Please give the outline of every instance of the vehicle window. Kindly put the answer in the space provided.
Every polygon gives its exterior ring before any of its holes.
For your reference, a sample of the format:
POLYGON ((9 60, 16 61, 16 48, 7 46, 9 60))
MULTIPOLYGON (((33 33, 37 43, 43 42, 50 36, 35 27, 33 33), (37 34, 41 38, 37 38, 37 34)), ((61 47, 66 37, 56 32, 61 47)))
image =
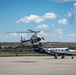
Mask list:
POLYGON ((60 51, 59 49, 58 51, 60 51))
POLYGON ((32 40, 33 43, 37 43, 37 40, 35 39, 32 40))
POLYGON ((66 49, 66 51, 69 51, 69 49, 66 49))
POLYGON ((45 40, 43 37, 41 38, 44 40, 45 40))
POLYGON ((63 51, 63 50, 64 49, 60 50, 63 51))
POLYGON ((56 49, 56 51, 57 51, 57 50, 56 49))
POLYGON ((37 38, 37 41, 40 41, 41 39, 42 38, 37 38))

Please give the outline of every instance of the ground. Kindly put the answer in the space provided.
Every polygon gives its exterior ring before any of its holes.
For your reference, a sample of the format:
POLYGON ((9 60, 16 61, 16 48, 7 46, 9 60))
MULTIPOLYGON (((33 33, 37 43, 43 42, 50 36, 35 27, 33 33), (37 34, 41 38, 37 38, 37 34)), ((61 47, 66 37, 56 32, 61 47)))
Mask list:
POLYGON ((54 59, 54 57, 50 56, 26 56, 22 57, 0 57, 0 75, 76 75, 76 57, 73 58, 75 59, 70 59, 72 58, 67 56, 65 59, 61 59, 60 56, 58 59, 54 59))

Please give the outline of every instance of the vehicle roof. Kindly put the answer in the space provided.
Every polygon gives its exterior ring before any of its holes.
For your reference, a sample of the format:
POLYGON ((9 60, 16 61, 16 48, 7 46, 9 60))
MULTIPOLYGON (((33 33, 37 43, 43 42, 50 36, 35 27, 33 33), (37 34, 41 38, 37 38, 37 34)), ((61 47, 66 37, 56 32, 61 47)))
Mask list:
POLYGON ((50 49, 69 49, 67 48, 47 48, 50 49))

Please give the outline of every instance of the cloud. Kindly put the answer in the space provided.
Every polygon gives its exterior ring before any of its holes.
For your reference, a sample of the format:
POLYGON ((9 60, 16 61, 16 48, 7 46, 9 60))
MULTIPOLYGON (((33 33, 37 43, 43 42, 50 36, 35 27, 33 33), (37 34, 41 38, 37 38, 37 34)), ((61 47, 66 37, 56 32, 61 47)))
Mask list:
POLYGON ((68 16, 71 17, 72 16, 71 12, 68 12, 68 16))
POLYGON ((71 33, 66 35, 63 37, 67 40, 66 41, 72 42, 76 42, 76 33, 71 33))
POLYGON ((72 2, 76 1, 76 0, 56 0, 56 2, 72 2))
POLYGON ((57 30, 59 34, 63 34, 62 29, 61 28, 57 28, 59 29, 57 30))
POLYGON ((6 40, 7 36, 5 35, 0 34, 0 42, 4 41, 3 42, 6 40))
POLYGON ((60 24, 68 24, 68 23, 67 19, 62 19, 57 22, 60 24))
POLYGON ((71 34, 66 35, 69 37, 76 37, 76 34, 75 33, 71 33, 71 34))
POLYGON ((21 34, 17 33, 11 33, 9 34, 3 34, 5 35, 1 34, 0 35, 0 42, 20 42, 21 37, 20 39, 21 35, 24 39, 26 37, 27 39, 27 34, 25 33, 19 33, 21 34))
POLYGON ((64 32, 63 34, 63 29, 59 28, 55 30, 52 31, 54 32, 52 32, 46 36, 44 37, 49 41, 56 42, 65 41, 64 39, 63 41, 63 36, 64 32), (47 36, 48 36, 48 37, 47 38, 47 36))
POLYGON ((38 29, 42 29, 49 28, 49 26, 45 24, 41 24, 43 25, 39 25, 35 28, 38 29))
POLYGON ((19 23, 23 22, 21 23, 29 23, 34 22, 35 23, 39 23, 45 20, 41 17, 36 15, 29 15, 31 16, 26 16, 15 22, 19 23))
POLYGON ((29 16, 28 16, 23 17, 15 22, 19 23, 40 23, 46 20, 47 19, 54 19, 58 16, 56 14, 52 13, 47 13, 42 16, 35 15, 33 14, 29 16))
POLYGON ((63 29, 59 28, 56 30, 52 30, 58 33, 59 34, 63 34, 63 29))
MULTIPOLYGON (((42 31, 39 33, 37 34, 40 36, 44 37, 45 40, 49 42, 76 42, 76 33, 65 34, 63 31, 63 29, 59 28, 53 32, 49 33, 44 33, 46 32, 42 31)), ((11 37, 10 34, 6 34, 2 35, 4 34, 0 34, 0 42, 20 42, 20 35, 24 35, 26 38, 27 39, 28 39, 26 34, 17 34, 13 33, 11 37), (13 37, 14 34, 15 37, 13 37), (17 36, 16 37, 16 35, 17 35, 17 36)), ((30 37, 29 36, 29 38, 30 38, 30 37)))
POLYGON ((46 37, 50 34, 48 34, 43 31, 42 30, 39 34, 38 32, 38 35, 44 37, 46 37))
POLYGON ((76 3, 74 3, 75 8, 76 7, 76 3))
POLYGON ((16 33, 11 33, 10 36, 13 37, 17 37, 19 35, 16 33))
POLYGON ((8 35, 11 37, 16 38, 22 36, 22 37, 26 37, 28 35, 25 33, 12 33, 8 35))
POLYGON ((64 33, 63 29, 59 28, 57 30, 53 30, 53 32, 52 32, 46 36, 45 35, 45 40, 46 38, 49 43, 49 41, 52 42, 76 42, 76 33, 72 33, 68 34, 64 33), (47 36, 48 36, 48 37, 47 38, 47 36))
POLYGON ((76 0, 50 0, 48 1, 53 1, 58 3, 67 2, 75 2, 76 0))
MULTIPOLYGON (((53 39, 53 41, 58 41, 56 42, 61 41, 62 41, 63 36, 64 32, 63 34, 63 29, 59 28, 56 30, 52 30, 54 31, 52 35, 51 36, 53 39)), ((65 41, 65 40, 64 39, 64 41, 65 41)))
POLYGON ((68 18, 69 25, 70 24, 76 24, 76 2, 75 4, 74 2, 73 7, 68 13, 69 20, 68 18))
POLYGON ((47 13, 42 17, 45 19, 54 19, 58 16, 53 13, 47 13))
POLYGON ((50 25, 53 27, 56 25, 52 24, 50 25))

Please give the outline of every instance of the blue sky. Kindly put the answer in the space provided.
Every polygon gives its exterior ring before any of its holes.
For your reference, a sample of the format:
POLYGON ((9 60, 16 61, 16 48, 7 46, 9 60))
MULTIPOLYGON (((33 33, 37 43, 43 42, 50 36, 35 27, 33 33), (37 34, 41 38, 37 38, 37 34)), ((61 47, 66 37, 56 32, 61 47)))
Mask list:
POLYGON ((37 34, 44 37, 46 41, 55 42, 76 42, 76 0, 0 0, 0 42, 16 42, 14 41, 18 42, 20 41, 20 37, 21 35, 27 39, 31 37, 33 35, 31 34, 24 33, 26 34, 19 33, 21 34, 17 33, 8 33, 6 32, 21 31, 27 31, 27 29, 38 30, 42 31, 40 32, 42 33, 37 34), (52 30, 52 32, 43 32, 43 30, 52 30))

